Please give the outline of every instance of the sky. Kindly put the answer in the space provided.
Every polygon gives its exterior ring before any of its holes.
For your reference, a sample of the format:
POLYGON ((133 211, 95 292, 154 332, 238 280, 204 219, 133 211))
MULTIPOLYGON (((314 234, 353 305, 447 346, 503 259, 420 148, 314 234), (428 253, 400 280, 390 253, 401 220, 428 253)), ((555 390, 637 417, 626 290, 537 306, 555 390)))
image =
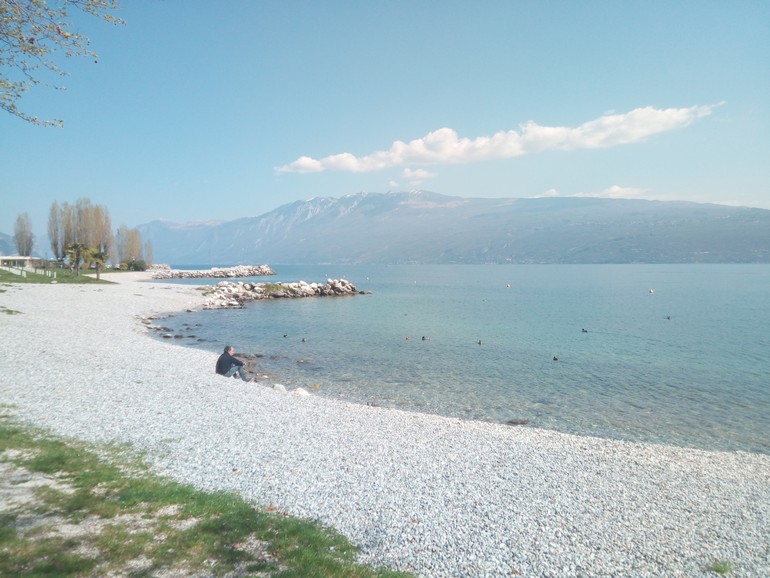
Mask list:
POLYGON ((12 235, 17 215, 28 212, 36 235, 45 234, 51 204, 87 199, 108 209, 114 227, 132 227, 158 219, 178 222, 224 221, 257 216, 294 201, 356 193, 421 190, 462 197, 594 196, 739 205, 770 209, 770 3, 765 0, 595 1, 311 0, 123 0, 117 15, 126 22, 115 27, 88 15, 73 13, 72 27, 90 37, 97 58, 57 58, 68 77, 50 80, 66 90, 43 84, 33 87, 17 104, 28 114, 64 120, 64 128, 37 127, 0 110, 0 232, 12 235))

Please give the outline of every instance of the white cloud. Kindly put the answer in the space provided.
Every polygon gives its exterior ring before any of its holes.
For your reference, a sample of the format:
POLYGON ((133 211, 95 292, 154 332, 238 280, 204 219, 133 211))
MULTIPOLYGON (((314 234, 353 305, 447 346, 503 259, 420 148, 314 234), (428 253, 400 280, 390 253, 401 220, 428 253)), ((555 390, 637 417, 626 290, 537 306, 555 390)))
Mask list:
MULTIPOLYGON (((435 178, 438 174, 422 169, 416 169, 406 168, 401 173, 401 178, 406 180, 406 184, 410 187, 418 187, 427 179, 435 178)), ((398 182, 394 180, 390 180, 388 186, 390 190, 395 190, 401 188, 398 182)))
MULTIPOLYGON (((581 192, 570 195, 565 195, 565 197, 582 198, 601 198, 624 199, 640 199, 644 198, 648 199, 652 198, 647 195, 648 189, 628 187, 622 187, 618 185, 614 185, 598 192, 581 192)), ((555 189, 552 188, 540 194, 533 196, 529 198, 548 198, 559 197, 560 193, 555 189)))
POLYGON ((356 172, 366 172, 407 165, 461 164, 508 158, 549 150, 570 150, 590 148, 606 148, 640 141, 652 135, 684 127, 701 118, 710 115, 717 105, 657 109, 650 107, 638 108, 624 114, 607 114, 576 127, 545 127, 530 121, 522 125, 519 130, 500 131, 491 136, 483 136, 472 139, 461 137, 452 128, 441 128, 409 142, 395 141, 388 150, 380 151, 361 157, 348 153, 335 154, 319 159, 303 156, 291 163, 276 168, 277 173, 297 173, 318 172, 326 170, 356 172))
POLYGON ((597 193, 578 193, 571 196, 578 197, 594 197, 603 198, 626 199, 631 199, 644 198, 647 189, 627 187, 623 187, 616 185, 614 185, 597 193))
POLYGON ((437 175, 431 172, 424 169, 417 169, 415 170, 407 168, 402 173, 402 178, 413 180, 414 179, 420 179, 422 180, 436 177, 437 175))
POLYGON ((558 191, 557 190, 552 188, 548 190, 543 193, 536 195, 530 198, 547 198, 558 197, 559 195, 558 191))
POLYGON ((307 173, 312 172, 320 172, 325 170, 325 168, 321 162, 310 157, 302 156, 289 165, 286 165, 279 170, 279 172, 307 173))
POLYGON ((611 198, 639 198, 645 195, 648 191, 648 189, 628 187, 623 187, 616 185, 614 185, 602 191, 602 195, 611 198))

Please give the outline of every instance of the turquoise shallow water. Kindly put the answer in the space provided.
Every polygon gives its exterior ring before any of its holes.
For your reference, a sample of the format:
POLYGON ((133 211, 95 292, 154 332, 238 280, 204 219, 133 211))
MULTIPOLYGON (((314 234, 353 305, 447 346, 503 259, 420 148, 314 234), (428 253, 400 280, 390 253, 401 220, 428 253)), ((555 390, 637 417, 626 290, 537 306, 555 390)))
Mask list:
POLYGON ((315 281, 343 277, 373 294, 342 298, 318 298, 257 302, 244 309, 182 313, 163 322, 177 331, 197 336, 184 342, 219 354, 224 343, 233 343, 238 351, 262 355, 261 367, 287 385, 311 388, 322 395, 443 415, 502 422, 525 422, 531 426, 625 440, 666 443, 693 447, 770 453, 770 267, 763 265, 580 265, 272 266, 279 274, 266 280, 315 281))

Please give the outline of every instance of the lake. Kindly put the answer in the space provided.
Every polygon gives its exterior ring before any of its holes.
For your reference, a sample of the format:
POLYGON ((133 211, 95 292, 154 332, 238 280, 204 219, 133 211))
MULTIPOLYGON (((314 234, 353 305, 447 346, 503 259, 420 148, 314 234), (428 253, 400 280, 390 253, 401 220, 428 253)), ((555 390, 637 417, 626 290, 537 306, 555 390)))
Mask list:
POLYGON ((456 417, 506 423, 623 440, 672 444, 697 448, 770 453, 770 265, 425 265, 287 266, 271 265, 278 275, 252 281, 318 281, 344 277, 372 295, 259 301, 243 309, 202 311, 176 315, 162 322, 179 333, 196 336, 183 342, 219 354, 225 343, 232 343, 238 352, 259 354, 261 369, 289 388, 302 386, 315 394, 364 403, 456 417))

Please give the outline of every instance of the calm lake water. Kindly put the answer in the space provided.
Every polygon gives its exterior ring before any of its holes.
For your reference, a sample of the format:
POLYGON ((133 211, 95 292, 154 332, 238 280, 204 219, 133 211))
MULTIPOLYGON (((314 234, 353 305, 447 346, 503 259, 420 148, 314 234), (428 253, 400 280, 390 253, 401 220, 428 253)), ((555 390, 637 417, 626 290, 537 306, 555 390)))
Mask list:
POLYGON ((239 352, 260 354, 261 368, 289 387, 301 386, 322 395, 429 413, 498 422, 524 422, 529 426, 630 441, 658 442, 692 447, 770 453, 770 265, 524 265, 272 266, 279 275, 255 281, 318 281, 343 277, 373 295, 262 301, 237 310, 203 311, 176 315, 162 322, 177 332, 196 336, 183 342, 219 354, 224 343, 232 343, 239 352))

